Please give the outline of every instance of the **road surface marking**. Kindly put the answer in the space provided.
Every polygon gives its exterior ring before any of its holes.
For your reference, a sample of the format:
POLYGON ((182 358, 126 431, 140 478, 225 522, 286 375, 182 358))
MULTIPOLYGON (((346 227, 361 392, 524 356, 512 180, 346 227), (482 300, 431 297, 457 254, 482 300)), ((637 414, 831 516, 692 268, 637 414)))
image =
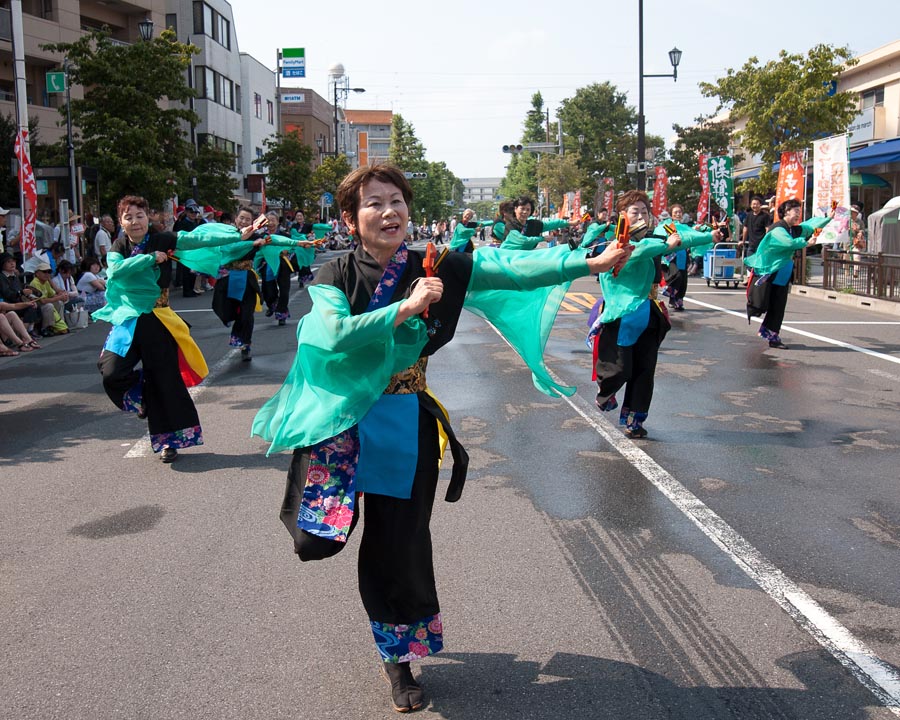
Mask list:
MULTIPOLYGON (((616 425, 605 419, 578 394, 571 397, 560 396, 580 416, 615 450, 639 472, 764 591, 801 627, 868 689, 895 715, 900 717, 900 674, 837 621, 807 593, 764 557, 759 551, 632 441, 621 434, 616 425)), ((561 379, 547 369, 554 381, 563 384, 561 379)), ((501 338, 506 341, 496 328, 488 323, 501 338)))
MULTIPOLYGON (((782 326, 782 331, 786 331, 832 345, 848 349, 883 360, 885 360, 896 364, 900 364, 900 358, 841 341, 829 338, 792 327, 789 323, 782 326)), ((689 302, 706 308, 716 310, 742 319, 746 319, 746 313, 739 312, 686 297, 684 302, 689 302)), ((760 323, 760 318, 752 318, 753 321, 760 323)))

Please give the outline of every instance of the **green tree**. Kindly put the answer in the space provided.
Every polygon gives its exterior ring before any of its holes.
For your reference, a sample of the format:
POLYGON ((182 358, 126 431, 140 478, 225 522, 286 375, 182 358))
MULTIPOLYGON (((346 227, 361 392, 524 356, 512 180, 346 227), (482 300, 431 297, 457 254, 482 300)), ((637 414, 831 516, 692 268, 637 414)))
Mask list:
POLYGON ((301 203, 308 197, 312 176, 311 164, 313 155, 312 148, 304 143, 299 133, 295 130, 284 134, 277 133, 273 138, 264 139, 265 154, 259 159, 259 163, 266 167, 266 193, 268 198, 280 199, 288 206, 301 203))
MULTIPOLYGON (((636 138, 637 116, 635 109, 628 105, 626 95, 609 82, 591 84, 577 90, 574 96, 563 100, 558 113, 565 131, 564 144, 567 153, 577 153, 579 167, 583 174, 581 189, 594 194, 597 182, 606 177, 613 177, 617 189, 630 187, 633 183, 626 173, 626 165, 634 160, 636 153, 636 138), (583 143, 578 141, 583 135, 583 143)), ((646 140, 646 147, 663 147, 662 139, 650 136, 646 140)))
POLYGON ((554 154, 542 154, 538 163, 538 178, 540 185, 548 194, 548 200, 558 206, 564 194, 582 188, 584 177, 583 172, 579 166, 577 154, 570 154, 561 156, 554 154))
POLYGON ((395 114, 392 119, 389 154, 389 162, 402 170, 412 172, 425 172, 425 149, 422 143, 416 136, 414 126, 403 118, 401 114, 395 114))
POLYGON ((193 150, 185 135, 184 126, 199 119, 186 105, 193 92, 187 85, 185 73, 197 48, 178 42, 174 32, 168 29, 150 41, 126 45, 114 44, 107 32, 95 30, 73 42, 44 45, 45 49, 67 56, 70 63, 70 82, 84 86, 84 99, 72 99, 72 120, 76 129, 76 154, 79 163, 96 167, 100 174, 101 203, 109 210, 123 194, 134 193, 144 195, 153 205, 159 205, 168 193, 166 181, 177 177, 186 187, 193 150))
MULTIPOLYGON (((342 180, 350 173, 352 168, 348 159, 343 155, 325 157, 320 165, 313 171, 310 182, 310 190, 305 198, 304 209, 308 216, 317 217, 320 212, 319 202, 322 194, 327 192, 336 197, 337 188, 342 180)), ((330 210, 330 217, 338 216, 340 211, 336 204, 330 210)))
POLYGON ((713 83, 700 83, 701 92, 708 97, 719 97, 719 109, 729 107, 731 121, 746 120, 746 126, 737 133, 742 147, 749 153, 761 155, 764 165, 758 180, 741 184, 741 189, 765 191, 775 186, 775 177, 770 168, 772 164, 779 161, 781 152, 806 150, 814 139, 845 131, 857 112, 856 96, 847 92, 836 92, 830 96, 832 84, 843 70, 857 64, 848 48, 819 44, 806 53, 793 55, 781 50, 777 59, 761 65, 756 57, 750 57, 740 70, 727 69, 726 76, 713 83))
MULTIPOLYGON (((511 155, 506 174, 501 183, 500 194, 507 198, 513 198, 524 195, 534 198, 537 192, 538 180, 538 154, 527 152, 511 155)), ((545 117, 544 102, 540 91, 534 93, 531 101, 532 107, 526 114, 521 142, 526 143, 547 142, 547 135, 544 125, 545 117)))
MULTIPOLYGON (((17 131, 17 122, 14 115, 0 114, 0 151, 3 157, 12 159, 13 172, 0 172, 0 206, 7 208, 14 208, 19 207, 19 185, 17 176, 14 150, 17 131)), ((54 146, 43 144, 40 140, 36 118, 30 118, 29 123, 29 144, 31 165, 36 168, 47 165, 47 159, 53 159, 54 146)))
MULTIPOLYGON (((733 124, 729 121, 713 121, 711 116, 700 116, 695 119, 695 125, 686 127, 674 124, 673 128, 679 137, 669 153, 669 160, 664 163, 669 178, 668 199, 671 204, 681 204, 688 208, 695 208, 700 198, 700 184, 699 155, 704 154, 715 156, 728 154, 732 142, 733 124)), ((739 155, 734 158, 738 163, 743 157, 739 155)))
POLYGON ((197 179, 199 195, 203 202, 211 205, 216 208, 232 212, 236 209, 236 203, 234 197, 234 192, 237 187, 237 183, 231 174, 234 170, 235 160, 233 155, 224 150, 208 144, 202 144, 198 150, 194 164, 194 172, 197 179))

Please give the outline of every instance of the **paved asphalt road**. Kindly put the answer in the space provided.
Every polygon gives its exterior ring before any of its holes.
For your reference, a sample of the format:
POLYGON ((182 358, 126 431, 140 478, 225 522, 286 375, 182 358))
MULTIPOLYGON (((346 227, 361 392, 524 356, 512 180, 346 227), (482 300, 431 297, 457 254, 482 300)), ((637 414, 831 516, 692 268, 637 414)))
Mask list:
MULTIPOLYGON (((647 441, 631 442, 595 407, 583 334, 596 283, 586 278, 574 284, 547 351, 550 368, 580 390, 569 402, 536 393, 521 363, 488 325, 465 313, 455 340, 430 362, 428 378, 472 456, 469 480, 461 502, 436 505, 433 527, 447 650, 420 665, 430 702, 421 718, 680 718, 888 718, 891 691, 900 696, 900 533, 898 403, 900 388, 900 318, 791 297, 783 335, 791 350, 769 351, 740 316, 741 294, 692 281, 686 311, 676 316, 661 355, 647 441)), ((227 346, 227 332, 210 312, 209 297, 173 300, 190 324, 213 372, 196 397, 207 442, 166 467, 148 453, 144 423, 114 410, 101 389, 94 362, 107 328, 100 323, 74 335, 46 341, 43 351, 0 361, 0 436, 3 440, 0 533, 0 718, 201 718, 230 719, 383 718, 392 716, 355 584, 356 538, 340 556, 320 564, 299 564, 277 518, 287 462, 247 435, 254 412, 277 388, 290 363, 296 321, 284 329, 258 315, 254 362, 243 364, 227 346)), ((291 302, 295 320, 309 307, 304 290, 291 302)))

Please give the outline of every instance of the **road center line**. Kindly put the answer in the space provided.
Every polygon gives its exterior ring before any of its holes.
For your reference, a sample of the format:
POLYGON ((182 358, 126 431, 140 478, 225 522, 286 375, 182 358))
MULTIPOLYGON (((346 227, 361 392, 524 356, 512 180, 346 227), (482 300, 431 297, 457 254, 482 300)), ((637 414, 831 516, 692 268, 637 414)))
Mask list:
MULTIPOLYGON (((822 646, 895 715, 900 717, 900 675, 825 610, 807 593, 764 557, 759 551, 632 441, 620 433, 617 427, 603 417, 582 398, 577 395, 561 398, 627 461, 739 567, 802 628, 822 646)), ((557 383, 563 383, 548 367, 548 371, 557 383)), ((487 324, 506 342, 494 325, 487 324)))
MULTIPOLYGON (((900 364, 900 357, 897 357, 871 350, 866 348, 812 333, 795 328, 790 325, 782 325, 782 331, 787 331, 822 342, 851 350, 883 360, 885 360, 896 364, 900 364)), ((686 297, 685 302, 692 303, 710 309, 716 310, 742 319, 746 319, 746 314, 701 301, 686 297)), ((760 323, 760 318, 752 318, 753 322, 760 323)))

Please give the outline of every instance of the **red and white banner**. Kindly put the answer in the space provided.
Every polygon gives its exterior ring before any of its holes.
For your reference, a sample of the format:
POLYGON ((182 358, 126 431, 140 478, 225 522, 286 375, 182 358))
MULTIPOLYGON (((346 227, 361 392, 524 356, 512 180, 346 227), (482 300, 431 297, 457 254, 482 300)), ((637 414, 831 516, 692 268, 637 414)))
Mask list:
POLYGON ((582 214, 581 209, 581 193, 579 189, 574 193, 573 210, 572 217, 580 218, 582 214))
POLYGON ((813 215, 826 216, 831 210, 832 206, 849 208, 850 203, 848 134, 842 134, 813 142, 813 215))
POLYGON ((608 177, 603 179, 603 182, 606 188, 603 195, 603 204, 607 211, 608 215, 612 215, 614 207, 614 178, 608 177))
POLYGON ((654 216, 658 218, 662 212, 666 210, 668 206, 667 196, 668 180, 665 168, 658 166, 655 170, 655 177, 651 211, 654 216))
POLYGON ((777 207, 787 200, 792 199, 803 201, 805 197, 805 168, 803 151, 782 152, 777 187, 775 205, 777 216, 777 207))
POLYGON ((707 154, 699 154, 699 164, 701 193, 697 209, 697 222, 702 222, 707 218, 709 211, 709 207, 710 193, 707 162, 709 157, 707 154))
POLYGON ((20 130, 16 137, 14 151, 19 164, 18 179, 24 194, 25 212, 21 234, 21 249, 26 259, 36 251, 36 237, 35 232, 36 224, 37 191, 35 178, 26 147, 28 130, 20 130))

